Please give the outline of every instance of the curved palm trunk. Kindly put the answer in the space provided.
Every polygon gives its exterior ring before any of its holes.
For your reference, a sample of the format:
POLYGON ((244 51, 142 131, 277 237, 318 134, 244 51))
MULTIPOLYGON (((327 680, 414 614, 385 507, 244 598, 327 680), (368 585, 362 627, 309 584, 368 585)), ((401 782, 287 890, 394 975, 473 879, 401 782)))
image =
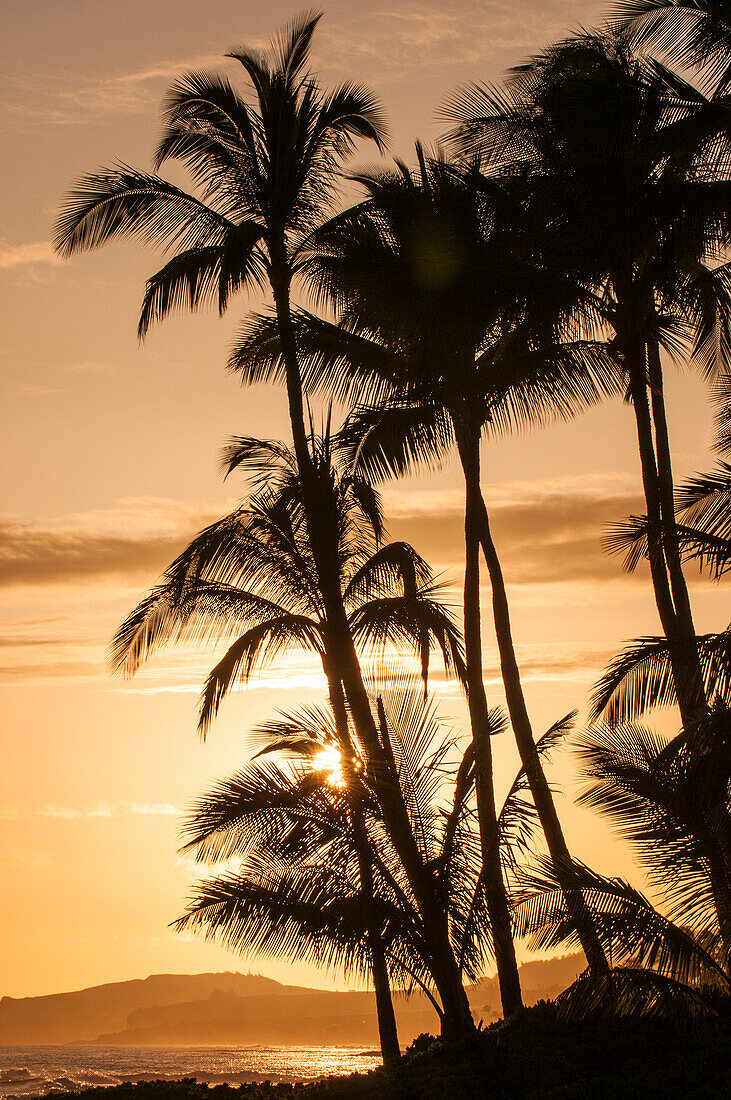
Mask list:
MULTIPOLYGON (((500 853, 494 790, 492 753, 487 700, 484 686, 482 660, 479 560, 480 542, 478 501, 474 497, 474 478, 466 478, 465 539, 464 625, 468 706, 470 717, 476 769, 476 791, 482 860, 488 911, 491 925, 503 1014, 508 1018, 520 1010, 523 1005, 509 909, 500 853)), ((478 462, 477 482, 479 486, 479 455, 465 442, 459 448, 464 468, 478 462)))
POLYGON ((648 343, 648 357, 652 420, 654 425, 661 515, 663 527, 663 544, 676 618, 687 699, 683 703, 699 719, 708 708, 698 651, 689 593, 683 572, 679 544, 677 539, 672 465, 664 398, 663 377, 658 342, 653 340, 648 343))
POLYGON ((368 909, 368 947, 371 960, 371 973, 374 986, 381 1051, 384 1065, 392 1064, 400 1059, 400 1048, 385 953, 378 925, 378 916, 372 903, 374 898, 374 881, 370 847, 361 805, 355 793, 354 770, 349 764, 353 756, 353 747, 350 738, 346 708, 341 682, 330 672, 327 660, 325 669, 329 687, 329 693, 339 739, 348 766, 345 770, 348 777, 349 807, 363 900, 368 909))
MULTIPOLYGON (((691 618, 692 639, 687 632, 689 622, 686 618, 685 640, 671 589, 669 571, 661 535, 664 517, 669 519, 671 532, 675 521, 671 466, 663 402, 659 399, 655 405, 660 425, 657 437, 663 456, 664 478, 664 504, 647 389, 648 374, 647 345, 643 337, 637 334, 628 326, 626 332, 617 326, 629 379, 629 389, 635 416, 642 481, 648 519, 648 558, 656 604, 662 628, 668 643, 669 658, 683 727, 691 730, 697 720, 704 695, 694 631, 691 618)), ((676 589, 682 604, 683 597, 679 587, 682 574, 678 555, 676 575, 676 589)), ((656 383, 660 355, 654 369, 656 383)), ((682 578, 682 587, 687 600, 687 590, 682 578)))
POLYGON ((519 753, 527 778, 537 813, 558 878, 566 882, 565 901, 590 967, 595 972, 608 972, 608 964, 589 912, 572 887, 570 876, 572 862, 548 783, 536 747, 524 697, 513 641, 507 596, 502 570, 491 534, 487 511, 480 487, 479 438, 473 442, 474 458, 463 469, 475 502, 476 522, 491 584, 495 628, 507 706, 519 753))
MULTIPOLYGON (((290 419, 301 484, 308 531, 334 652, 338 654, 339 673, 359 738, 374 764, 382 761, 383 754, 343 603, 335 546, 323 534, 313 462, 309 452, 304 421, 304 405, 300 371, 291 315, 290 292, 291 273, 286 263, 284 248, 274 249, 271 279, 286 375, 290 419)), ((414 836, 399 784, 379 783, 378 794, 384 821, 415 896, 432 950, 433 975, 443 1006, 442 1032, 445 1037, 455 1038, 473 1031, 474 1024, 456 960, 450 943, 447 916, 432 873, 423 861, 414 836)))

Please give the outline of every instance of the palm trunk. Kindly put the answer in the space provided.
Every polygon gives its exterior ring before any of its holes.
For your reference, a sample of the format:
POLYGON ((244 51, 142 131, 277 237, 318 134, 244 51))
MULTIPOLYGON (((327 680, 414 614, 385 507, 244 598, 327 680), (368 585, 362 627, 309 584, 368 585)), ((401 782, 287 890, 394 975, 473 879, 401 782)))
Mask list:
MULTIPOLYGON (((481 629, 479 559, 479 511, 474 494, 475 478, 472 474, 466 477, 465 532, 464 631, 465 639, 467 694, 476 766, 476 792, 482 861, 488 911, 491 925, 503 1014, 507 1018, 519 1011, 523 1005, 497 829, 489 716, 483 677, 481 629)), ((479 487, 479 442, 464 441, 459 448, 465 470, 476 468, 476 479, 479 487)))
POLYGON ((664 397, 662 368, 657 340, 648 342, 648 354, 652 417, 655 433, 658 479, 663 535, 663 544, 681 649, 682 673, 686 698, 684 705, 699 719, 708 709, 689 594, 683 571, 676 528, 673 475, 664 397))
MULTIPOLYGON (((359 873, 363 903, 368 909, 368 947, 371 960, 371 974, 374 986, 381 1051, 384 1065, 394 1064, 400 1057, 400 1049, 385 953, 378 923, 378 916, 374 903, 374 880, 370 846, 361 805, 355 788, 356 776, 352 765, 345 769, 348 777, 348 802, 359 873)), ((326 658, 324 662, 330 697, 339 742, 344 761, 350 762, 354 754, 341 682, 331 670, 331 661, 326 658)))
POLYGON ((371 972, 374 986, 381 1051, 384 1065, 392 1065, 400 1059, 400 1050, 397 1027, 383 942, 378 923, 378 915, 372 902, 374 891, 373 872, 368 842, 361 807, 355 804, 351 811, 362 892, 365 903, 369 904, 368 948, 371 960, 371 972))
MULTIPOLYGON (((281 246, 272 268, 271 280, 286 375, 289 410, 295 454, 297 459, 309 537, 333 647, 339 656, 339 671, 356 730, 366 752, 375 764, 382 758, 379 739, 343 603, 335 545, 323 536, 314 466, 309 451, 304 421, 304 405, 299 364, 291 317, 290 290, 291 274, 284 258, 284 250, 281 246)), ((422 858, 412 831, 401 788, 379 785, 378 795, 385 824, 413 891, 432 947, 433 975, 444 1009, 442 1032, 445 1037, 456 1038, 474 1030, 474 1023, 449 938, 447 916, 438 893, 434 876, 422 858)))
POLYGON ((464 469, 465 477, 470 479, 478 513, 479 534, 491 584, 495 628, 507 706, 519 753, 557 877, 564 887, 565 901, 591 970, 596 973, 607 972, 608 964, 591 916, 583 900, 576 892, 571 875, 572 861, 535 743, 525 700, 513 642, 507 596, 501 565, 492 539, 487 511, 479 483, 479 463, 464 469))
POLYGON ((727 958, 731 956, 731 885, 729 877, 728 855, 715 840, 707 845, 709 875, 722 943, 727 954, 727 958))
POLYGON ((398 1062, 401 1056, 396 1021, 390 989, 388 971, 380 937, 368 938, 372 964, 372 972, 376 998, 377 1016, 383 1065, 390 1066, 398 1062))
MULTIPOLYGON (((649 298, 633 283, 631 277, 615 274, 612 281, 617 290, 618 318, 614 325, 627 370, 640 454, 640 465, 647 518, 647 555, 657 611, 666 639, 678 707, 684 728, 693 728, 697 720, 702 693, 702 678, 698 681, 692 669, 698 662, 695 632, 688 601, 685 638, 671 586, 667 563, 673 559, 673 551, 663 547, 663 521, 667 519, 671 533, 675 524, 672 474, 662 393, 657 395, 653 410, 656 414, 655 437, 664 468, 662 477, 653 439, 653 424, 647 392, 647 376, 652 375, 653 388, 663 383, 656 337, 647 344, 643 334, 645 324, 651 322, 655 308, 652 294, 649 298), (689 645, 693 645, 694 655, 688 652, 689 645), (689 626, 694 635, 690 639, 688 632, 689 626)), ((684 579, 676 574, 676 593, 682 606, 687 594, 684 579)))
MULTIPOLYGON (((629 389, 635 415, 643 489, 648 520, 648 558, 656 605, 663 631, 668 643, 668 651, 679 710, 684 727, 691 728, 695 722, 698 710, 698 695, 690 692, 688 678, 685 672, 687 653, 684 653, 679 622, 670 587, 668 571, 662 540, 663 514, 657 459, 653 439, 652 423, 647 392, 647 352, 644 340, 631 331, 622 334, 618 329, 629 379, 629 389)), ((672 508, 672 524, 676 520, 672 508)))

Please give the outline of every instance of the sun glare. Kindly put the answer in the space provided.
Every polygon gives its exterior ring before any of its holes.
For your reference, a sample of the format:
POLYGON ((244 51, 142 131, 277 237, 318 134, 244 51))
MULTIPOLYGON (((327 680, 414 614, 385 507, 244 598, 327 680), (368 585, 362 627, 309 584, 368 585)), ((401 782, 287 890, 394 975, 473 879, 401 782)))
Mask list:
POLYGON ((312 764, 313 770, 329 772, 327 781, 329 785, 339 788, 345 787, 345 781, 342 770, 342 755, 336 747, 331 747, 323 750, 313 757, 312 764))

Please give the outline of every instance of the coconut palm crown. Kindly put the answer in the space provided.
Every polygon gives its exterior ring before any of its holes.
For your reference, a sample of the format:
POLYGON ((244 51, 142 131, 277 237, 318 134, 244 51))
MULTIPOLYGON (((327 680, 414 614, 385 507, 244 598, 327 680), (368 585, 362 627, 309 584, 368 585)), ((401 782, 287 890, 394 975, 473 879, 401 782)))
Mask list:
POLYGON ((668 533, 664 544, 652 533, 649 561, 659 615, 669 644, 682 720, 687 729, 706 710, 706 700, 695 645, 695 628, 679 548, 673 536, 674 504, 672 464, 664 399, 661 347, 674 357, 686 356, 708 376, 727 360, 729 347, 729 271, 725 252, 730 232, 731 156, 725 106, 663 66, 635 58, 624 35, 584 33, 553 46, 512 72, 503 87, 472 87, 457 95, 446 111, 459 124, 451 137, 464 150, 479 149, 494 171, 525 183, 525 195, 563 267, 593 287, 627 373, 627 385, 637 424, 643 486, 653 533, 664 524, 668 533))
POLYGON ((327 93, 307 71, 311 40, 321 15, 305 13, 274 38, 268 53, 241 48, 226 55, 242 64, 254 95, 239 92, 224 75, 195 71, 173 83, 163 108, 164 129, 153 160, 156 171, 172 159, 188 169, 196 190, 187 193, 159 176, 123 166, 84 177, 68 196, 57 223, 56 244, 60 254, 68 256, 96 248, 119 236, 137 236, 147 243, 176 251, 174 257, 148 281, 140 318, 140 336, 174 309, 214 302, 223 313, 233 292, 266 285, 275 266, 285 263, 297 269, 301 243, 328 210, 333 198, 337 165, 352 151, 356 138, 371 139, 380 148, 385 140, 385 129, 377 101, 370 91, 349 82, 327 93))
MULTIPOLYGON (((199 728, 205 734, 226 694, 287 648, 304 648, 320 656, 331 691, 340 682, 337 653, 330 637, 307 532, 295 455, 283 444, 240 437, 232 441, 223 458, 228 470, 245 469, 261 484, 250 500, 200 533, 167 569, 161 581, 119 627, 111 646, 112 667, 131 676, 156 649, 178 643, 231 643, 209 675, 202 693, 199 728)), ((313 465, 321 492, 321 516, 337 548, 338 576, 353 638, 364 652, 380 652, 386 644, 405 645, 416 653, 426 682, 431 645, 438 645, 447 668, 462 676, 464 664, 459 633, 447 608, 437 600, 439 589, 425 560, 406 542, 385 543, 380 499, 365 479, 334 468, 328 436, 312 440, 313 465)))

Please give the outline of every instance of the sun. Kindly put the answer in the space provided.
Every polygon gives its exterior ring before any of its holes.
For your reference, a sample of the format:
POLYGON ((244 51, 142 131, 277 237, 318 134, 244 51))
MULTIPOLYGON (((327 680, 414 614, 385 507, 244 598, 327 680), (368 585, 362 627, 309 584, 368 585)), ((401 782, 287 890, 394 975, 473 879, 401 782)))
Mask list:
POLYGON ((334 747, 328 747, 315 755, 312 760, 312 764, 313 770, 328 772, 327 783, 333 787, 344 788, 346 784, 342 769, 342 757, 340 751, 334 747))

